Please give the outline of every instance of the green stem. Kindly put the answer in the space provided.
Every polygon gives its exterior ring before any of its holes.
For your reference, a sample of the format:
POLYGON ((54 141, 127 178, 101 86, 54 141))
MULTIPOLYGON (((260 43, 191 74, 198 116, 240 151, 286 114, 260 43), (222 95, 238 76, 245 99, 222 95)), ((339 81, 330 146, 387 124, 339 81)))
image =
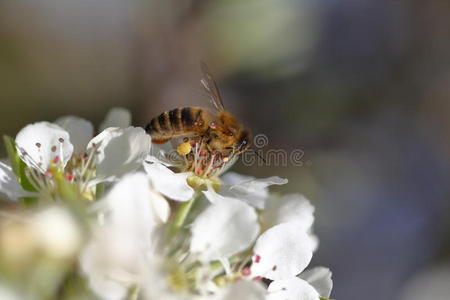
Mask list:
POLYGON ((133 285, 128 291, 128 293, 126 299, 129 300, 137 300, 139 296, 140 289, 139 286, 135 285, 133 285))
POLYGON ((184 202, 180 204, 172 222, 169 231, 169 238, 170 238, 174 237, 184 224, 189 213, 197 197, 197 193, 194 193, 193 197, 188 201, 184 202))

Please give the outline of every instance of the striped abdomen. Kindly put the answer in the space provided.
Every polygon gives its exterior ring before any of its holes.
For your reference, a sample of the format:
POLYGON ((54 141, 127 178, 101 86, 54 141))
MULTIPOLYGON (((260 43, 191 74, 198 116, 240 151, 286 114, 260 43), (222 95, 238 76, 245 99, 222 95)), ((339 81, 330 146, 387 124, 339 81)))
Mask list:
POLYGON ((145 129, 152 137, 159 139, 168 139, 179 136, 193 134, 201 134, 208 129, 208 123, 206 120, 207 112, 198 107, 186 107, 182 108, 178 108, 168 111, 163 112, 158 116, 152 119, 145 129))

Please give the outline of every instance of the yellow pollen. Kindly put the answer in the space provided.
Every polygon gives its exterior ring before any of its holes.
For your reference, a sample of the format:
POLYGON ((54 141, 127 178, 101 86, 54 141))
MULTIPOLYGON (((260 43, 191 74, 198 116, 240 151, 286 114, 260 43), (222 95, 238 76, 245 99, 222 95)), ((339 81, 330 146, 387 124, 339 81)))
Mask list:
POLYGON ((192 147, 189 142, 183 142, 177 146, 177 151, 180 155, 184 156, 191 152, 192 147))

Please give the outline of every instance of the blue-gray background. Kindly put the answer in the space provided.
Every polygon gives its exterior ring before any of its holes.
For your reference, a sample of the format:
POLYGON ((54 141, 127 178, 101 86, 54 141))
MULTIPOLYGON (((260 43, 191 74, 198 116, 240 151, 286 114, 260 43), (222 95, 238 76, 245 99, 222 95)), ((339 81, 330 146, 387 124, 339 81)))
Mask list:
POLYGON ((225 105, 256 133, 265 133, 270 143, 265 149, 301 150, 305 153, 303 166, 236 166, 235 170, 258 177, 276 175, 289 178, 291 183, 277 190, 285 192, 303 192, 317 205, 316 231, 322 243, 311 265, 324 265, 333 269, 335 284, 333 299, 398 300, 411 278, 422 271, 448 261, 450 245, 449 157, 450 147, 450 2, 414 0, 260 0, 193 1, 167 0, 163 1, 85 0, 1 0, 0 5, 0 134, 14 135, 25 124, 40 120, 53 120, 62 115, 73 114, 87 118, 98 124, 109 107, 124 106, 132 110, 134 123, 141 126, 158 113, 178 106, 209 105, 199 87, 198 60, 206 61, 217 78, 225 99, 225 105))

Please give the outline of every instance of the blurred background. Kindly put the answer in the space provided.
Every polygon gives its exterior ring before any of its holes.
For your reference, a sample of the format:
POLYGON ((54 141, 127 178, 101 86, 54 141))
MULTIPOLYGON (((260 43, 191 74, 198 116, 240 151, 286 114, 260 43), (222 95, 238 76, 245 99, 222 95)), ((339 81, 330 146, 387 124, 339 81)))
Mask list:
POLYGON ((122 106, 132 110, 134 125, 143 126, 158 113, 180 106, 209 106, 207 98, 201 91, 199 61, 205 61, 218 81, 227 109, 239 117, 254 134, 264 133, 270 142, 264 150, 281 149, 290 152, 300 148, 304 154, 302 165, 234 166, 235 171, 259 177, 276 175, 288 178, 291 182, 277 191, 305 193, 316 206, 316 231, 322 243, 311 265, 325 265, 333 271, 335 285, 332 299, 448 299, 450 275, 450 100, 450 1, 392 0, 190 0, 131 1, 115 0, 0 0, 0 133, 13 136, 26 124, 42 120, 52 121, 63 115, 78 115, 99 124, 108 108, 122 106))

